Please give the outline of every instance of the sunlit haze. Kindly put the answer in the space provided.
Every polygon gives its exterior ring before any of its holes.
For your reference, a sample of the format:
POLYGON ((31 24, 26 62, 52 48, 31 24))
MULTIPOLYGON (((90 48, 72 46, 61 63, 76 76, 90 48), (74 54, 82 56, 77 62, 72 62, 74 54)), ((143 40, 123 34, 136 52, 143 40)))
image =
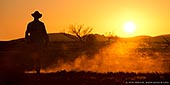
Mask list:
POLYGON ((0 22, 0 40, 10 40, 24 37, 25 30, 28 23, 29 22, 33 19, 31 15, 35 10, 39 10, 43 15, 44 16, 40 19, 45 23, 48 33, 65 32, 67 31, 69 25, 72 24, 77 24, 75 25, 84 24, 85 26, 89 26, 93 28, 93 33, 105 34, 107 32, 114 32, 117 36, 122 37, 129 37, 141 35, 148 35, 153 36, 165 34, 169 34, 170 32, 170 0, 47 0, 1 0, 0 3, 0 12, 1 10, 0 17, 1 21, 0 22), (131 22, 135 23, 136 29, 133 33, 129 34, 124 32, 123 28, 125 23, 129 21, 133 21, 131 22))

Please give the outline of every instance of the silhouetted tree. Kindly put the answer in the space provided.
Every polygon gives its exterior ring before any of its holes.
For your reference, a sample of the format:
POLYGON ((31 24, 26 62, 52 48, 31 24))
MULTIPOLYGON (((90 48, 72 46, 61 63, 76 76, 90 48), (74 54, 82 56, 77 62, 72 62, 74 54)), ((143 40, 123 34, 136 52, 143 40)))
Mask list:
POLYGON ((76 36, 77 40, 79 40, 79 41, 84 43, 85 41, 83 37, 84 36, 85 36, 91 33, 92 29, 91 27, 84 27, 84 25, 70 25, 69 28, 70 31, 68 32, 71 33, 71 34, 76 36))
POLYGON ((116 41, 119 37, 112 32, 108 32, 110 33, 106 33, 106 37, 107 37, 109 42, 114 41, 116 41))

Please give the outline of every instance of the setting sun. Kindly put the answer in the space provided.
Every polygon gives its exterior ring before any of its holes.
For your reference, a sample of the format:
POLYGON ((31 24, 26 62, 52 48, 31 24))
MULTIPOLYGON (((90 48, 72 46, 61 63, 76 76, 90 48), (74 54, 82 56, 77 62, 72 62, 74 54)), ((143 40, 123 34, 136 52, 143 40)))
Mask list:
POLYGON ((128 22, 124 24, 124 31, 127 33, 131 33, 135 32, 136 27, 134 23, 132 22, 128 22))

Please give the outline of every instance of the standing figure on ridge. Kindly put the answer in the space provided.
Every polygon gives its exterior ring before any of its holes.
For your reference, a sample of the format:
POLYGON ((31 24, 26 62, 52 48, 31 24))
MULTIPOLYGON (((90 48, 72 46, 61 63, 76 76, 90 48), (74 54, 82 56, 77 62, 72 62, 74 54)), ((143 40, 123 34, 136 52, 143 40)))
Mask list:
POLYGON ((29 46, 31 51, 31 55, 34 61, 34 62, 36 73, 38 76, 40 73, 40 57, 42 56, 43 52, 43 50, 47 45, 49 41, 48 34, 47 34, 45 26, 43 22, 39 21, 39 17, 40 18, 42 17, 42 13, 41 15, 38 11, 35 11, 32 15, 34 18, 34 20, 27 25, 27 29, 25 33, 25 38, 26 42, 29 46))

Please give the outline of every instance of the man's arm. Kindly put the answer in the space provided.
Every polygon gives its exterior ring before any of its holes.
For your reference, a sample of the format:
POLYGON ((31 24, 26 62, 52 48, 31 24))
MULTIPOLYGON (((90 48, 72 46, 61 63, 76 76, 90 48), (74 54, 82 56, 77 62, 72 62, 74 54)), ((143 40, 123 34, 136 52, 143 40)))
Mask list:
POLYGON ((45 40, 45 44, 47 45, 49 41, 49 38, 44 24, 43 25, 43 33, 45 40))
POLYGON ((30 30, 30 27, 28 23, 27 28, 25 34, 25 39, 28 44, 29 39, 30 35, 29 37, 30 30))

